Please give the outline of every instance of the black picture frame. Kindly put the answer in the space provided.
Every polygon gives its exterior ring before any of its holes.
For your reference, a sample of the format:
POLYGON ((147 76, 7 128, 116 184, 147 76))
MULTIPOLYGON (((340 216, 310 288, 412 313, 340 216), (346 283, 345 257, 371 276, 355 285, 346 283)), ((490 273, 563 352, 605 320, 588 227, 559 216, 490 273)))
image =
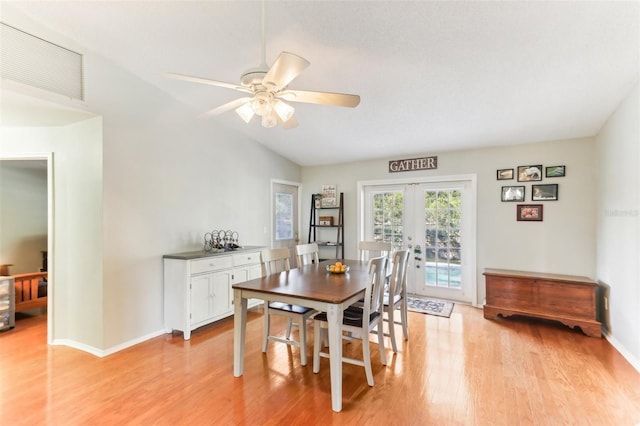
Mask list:
POLYGON ((564 177, 566 174, 566 166, 562 165, 558 165, 560 166, 551 166, 545 167, 545 177, 548 178, 564 177))
POLYGON ((510 180, 514 179, 514 169, 512 168, 510 169, 498 169, 497 172, 497 180, 510 180))
POLYGON ((558 184, 540 184, 538 185, 532 185, 532 190, 531 201, 558 201, 558 184))
POLYGON ((501 186, 501 202, 525 202, 525 186, 501 186))
POLYGON ((543 204, 518 204, 516 208, 517 216, 517 221, 543 221, 543 204))
POLYGON ((517 182, 542 181, 542 175, 543 169, 542 165, 525 165, 523 166, 518 166, 517 171, 517 182))

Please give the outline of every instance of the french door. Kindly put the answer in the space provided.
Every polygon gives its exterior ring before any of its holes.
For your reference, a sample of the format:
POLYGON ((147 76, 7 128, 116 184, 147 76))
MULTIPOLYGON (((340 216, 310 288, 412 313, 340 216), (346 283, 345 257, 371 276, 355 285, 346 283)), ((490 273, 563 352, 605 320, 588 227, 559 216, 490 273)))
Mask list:
POLYGON ((411 253, 407 283, 408 293, 473 303, 476 295, 475 262, 475 180, 470 178, 455 180, 390 184, 363 185, 362 239, 392 242, 393 249, 409 249, 411 253))

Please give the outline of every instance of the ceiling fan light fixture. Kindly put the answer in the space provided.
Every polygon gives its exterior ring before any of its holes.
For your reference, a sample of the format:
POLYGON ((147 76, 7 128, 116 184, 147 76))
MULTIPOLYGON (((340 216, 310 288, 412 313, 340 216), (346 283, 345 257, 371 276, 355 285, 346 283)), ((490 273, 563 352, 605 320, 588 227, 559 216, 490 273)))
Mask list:
POLYGON ((263 127, 267 128, 271 128, 276 126, 278 123, 275 115, 272 110, 270 112, 262 116, 262 120, 261 122, 263 127))
POLYGON ((293 115, 295 111, 295 108, 278 99, 274 99, 272 106, 273 110, 275 111, 282 122, 288 121, 293 115))
POLYGON ((252 106, 252 102, 248 102, 235 109, 235 112, 248 124, 255 114, 254 110, 252 106))

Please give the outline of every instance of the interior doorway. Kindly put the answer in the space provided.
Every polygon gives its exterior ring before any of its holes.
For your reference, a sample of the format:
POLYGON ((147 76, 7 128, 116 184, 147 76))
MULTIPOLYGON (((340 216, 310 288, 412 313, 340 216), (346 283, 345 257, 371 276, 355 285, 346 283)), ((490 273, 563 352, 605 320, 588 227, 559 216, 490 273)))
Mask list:
MULTIPOLYGON (((38 244, 37 250, 29 246, 30 251, 36 250, 29 255, 30 258, 25 267, 32 270, 12 270, 11 274, 36 272, 41 269, 47 269, 47 283, 46 287, 47 297, 46 319, 47 325, 47 343, 51 345, 53 338, 53 322, 54 276, 52 272, 53 260, 55 256, 54 252, 53 223, 53 154, 48 152, 43 154, 5 155, 0 156, 0 166, 21 168, 25 170, 36 169, 46 174, 46 192, 44 196, 47 200, 39 200, 46 204, 46 236, 45 249, 40 248, 42 244, 38 244)), ((23 231, 26 235, 23 239, 32 239, 35 230, 30 231, 23 231)), ((35 191, 28 196, 35 197, 43 196, 40 192, 35 191)), ((1 259, 3 263, 15 261, 11 259, 1 259)), ((21 216, 16 219, 11 217, 10 221, 20 220, 21 216)), ((3 222, 3 229, 9 225, 3 222)), ((14 235, 14 238, 20 239, 20 235, 14 235)), ((10 229, 18 228, 13 225, 10 229)), ((30 212, 22 212, 26 215, 30 212)))

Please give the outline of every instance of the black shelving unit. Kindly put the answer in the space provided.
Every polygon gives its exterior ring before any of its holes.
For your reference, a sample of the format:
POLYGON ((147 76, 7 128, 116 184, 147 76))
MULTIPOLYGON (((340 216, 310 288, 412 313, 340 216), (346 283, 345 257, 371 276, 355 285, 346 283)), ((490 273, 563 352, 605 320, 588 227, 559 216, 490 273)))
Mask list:
POLYGON ((317 243, 322 252, 324 248, 331 248, 335 247, 335 259, 344 259, 344 220, 343 193, 341 192, 339 196, 339 204, 335 207, 316 207, 315 196, 312 194, 311 201, 309 233, 308 243, 317 243), (338 215, 335 222, 331 225, 326 225, 320 224, 319 217, 327 214, 332 216, 337 211, 338 215), (317 238, 322 238, 319 242, 317 238))

